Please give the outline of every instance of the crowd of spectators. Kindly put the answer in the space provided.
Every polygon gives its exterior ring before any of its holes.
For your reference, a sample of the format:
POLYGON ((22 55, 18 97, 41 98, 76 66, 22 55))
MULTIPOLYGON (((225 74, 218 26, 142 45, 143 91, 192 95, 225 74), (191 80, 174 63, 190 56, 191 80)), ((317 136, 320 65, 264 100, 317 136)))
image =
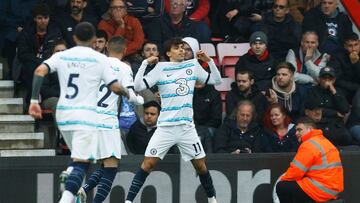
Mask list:
MULTIPOLYGON (((223 113, 220 93, 211 85, 197 85, 194 94, 194 122, 199 135, 207 152, 225 153, 287 152, 296 151, 298 144, 295 135, 294 124, 299 117, 306 115, 314 119, 327 138, 337 146, 360 144, 360 43, 358 35, 352 31, 352 24, 347 15, 339 10, 337 0, 296 1, 292 0, 242 0, 238 1, 226 0, 222 1, 208 0, 164 0, 160 1, 116 0, 97 1, 93 0, 1 0, 0 8, 0 53, 6 58, 11 71, 7 76, 23 83, 27 91, 25 102, 29 102, 33 73, 35 68, 54 53, 74 46, 73 35, 74 28, 79 22, 88 21, 98 28, 96 35, 97 39, 93 48, 106 55, 106 41, 114 36, 123 36, 126 42, 126 50, 124 61, 131 65, 134 77, 143 59, 153 56, 164 57, 163 44, 166 40, 176 37, 184 38, 186 59, 191 59, 199 49, 199 43, 211 42, 216 37, 225 42, 250 42, 250 48, 247 53, 240 57, 235 66, 234 81, 225 99, 225 108, 223 113)), ((144 97, 145 102, 144 106, 131 107, 135 116, 127 127, 125 137, 130 153, 142 154, 156 126, 156 121, 161 109, 159 104, 161 101, 156 87, 138 93, 144 97)), ((54 111, 59 93, 59 83, 56 75, 49 75, 45 80, 41 93, 42 106, 54 111)), ((153 69, 155 65, 148 65, 145 74, 153 69)))

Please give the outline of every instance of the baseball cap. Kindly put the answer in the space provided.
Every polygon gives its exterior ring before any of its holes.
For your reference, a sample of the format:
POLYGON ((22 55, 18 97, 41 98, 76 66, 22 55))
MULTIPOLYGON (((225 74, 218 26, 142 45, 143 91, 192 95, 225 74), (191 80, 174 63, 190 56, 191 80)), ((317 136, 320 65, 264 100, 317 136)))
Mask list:
POLYGON ((262 42, 266 44, 268 43, 267 35, 263 32, 259 31, 255 31, 257 32, 252 33, 250 37, 250 44, 257 42, 257 41, 262 42))
POLYGON ((322 76, 328 75, 335 78, 336 77, 335 72, 335 70, 333 68, 329 67, 325 67, 321 69, 319 73, 319 77, 324 77, 322 76))

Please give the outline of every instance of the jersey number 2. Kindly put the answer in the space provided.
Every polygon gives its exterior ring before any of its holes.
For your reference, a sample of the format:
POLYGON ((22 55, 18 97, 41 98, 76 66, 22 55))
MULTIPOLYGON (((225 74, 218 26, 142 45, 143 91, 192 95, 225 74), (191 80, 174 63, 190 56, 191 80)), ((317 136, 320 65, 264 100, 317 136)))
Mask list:
POLYGON ((109 105, 103 102, 111 95, 111 90, 106 86, 108 85, 102 84, 100 87, 99 91, 102 92, 104 89, 105 87, 106 91, 106 92, 104 96, 98 101, 97 106, 106 108, 109 105))
POLYGON ((70 99, 74 99, 77 95, 79 90, 77 85, 75 84, 73 80, 74 80, 74 79, 79 77, 79 74, 71 74, 70 73, 68 82, 67 86, 72 88, 74 89, 74 93, 70 95, 71 94, 67 94, 66 93, 65 98, 70 99))

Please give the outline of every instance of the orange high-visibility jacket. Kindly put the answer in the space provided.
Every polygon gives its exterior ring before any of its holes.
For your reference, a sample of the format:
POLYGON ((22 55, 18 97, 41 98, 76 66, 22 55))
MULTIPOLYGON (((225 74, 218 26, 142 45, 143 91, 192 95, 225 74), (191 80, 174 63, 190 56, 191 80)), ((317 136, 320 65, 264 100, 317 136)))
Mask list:
POLYGON ((294 158, 285 174, 282 176, 281 180, 290 181, 296 181, 297 183, 307 195, 317 202, 322 202, 337 198, 338 194, 343 191, 344 187, 343 170, 339 153, 335 146, 327 139, 323 135, 321 130, 313 130, 302 136, 302 142, 294 158))

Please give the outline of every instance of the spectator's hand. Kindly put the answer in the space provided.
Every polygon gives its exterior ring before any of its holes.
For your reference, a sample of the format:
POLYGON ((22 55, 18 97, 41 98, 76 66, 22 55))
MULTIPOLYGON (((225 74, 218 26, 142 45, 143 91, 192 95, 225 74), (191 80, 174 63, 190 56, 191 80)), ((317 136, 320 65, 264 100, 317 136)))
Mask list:
POLYGON ((312 59, 314 54, 315 50, 311 48, 309 48, 306 50, 306 54, 304 60, 307 61, 312 59))
POLYGON ((35 119, 42 119, 42 111, 40 105, 37 103, 31 103, 29 107, 29 115, 30 115, 35 119))
POLYGON ((349 57, 352 64, 354 64, 358 62, 359 60, 359 54, 355 52, 351 52, 353 53, 350 53, 349 57))
POLYGON ((252 13, 251 16, 252 17, 249 17, 250 20, 254 22, 258 22, 262 20, 262 16, 261 15, 256 13, 252 13))
POLYGON ((196 53, 197 60, 198 59, 205 62, 210 62, 211 60, 211 59, 204 51, 200 50, 196 53))
POLYGON ((154 64, 158 63, 159 59, 159 58, 155 56, 151 56, 147 58, 147 60, 149 64, 154 64))
POLYGON ((252 153, 251 149, 249 148, 245 148, 246 153, 252 153))
POLYGON ((231 154, 240 154, 240 149, 236 149, 235 151, 231 152, 231 154))
POLYGON ((345 118, 345 115, 340 113, 341 112, 337 112, 337 116, 342 117, 340 118, 345 118))
POLYGON ((276 92, 272 89, 267 90, 269 91, 269 93, 267 96, 266 92, 262 92, 265 96, 267 99, 269 103, 278 103, 278 100, 276 92))
POLYGON ((336 94, 336 90, 334 85, 335 81, 334 79, 332 80, 327 80, 324 85, 325 85, 326 89, 328 89, 333 95, 336 94))
POLYGON ((232 10, 228 12, 227 12, 225 16, 226 16, 226 19, 227 17, 230 22, 233 18, 234 17, 238 14, 238 10, 236 9, 234 9, 232 10))
POLYGON ((18 27, 17 28, 17 32, 19 32, 20 33, 23 29, 24 28, 20 26, 18 27))
POLYGON ((147 12, 150 14, 154 14, 155 13, 155 9, 152 7, 147 7, 147 12))

